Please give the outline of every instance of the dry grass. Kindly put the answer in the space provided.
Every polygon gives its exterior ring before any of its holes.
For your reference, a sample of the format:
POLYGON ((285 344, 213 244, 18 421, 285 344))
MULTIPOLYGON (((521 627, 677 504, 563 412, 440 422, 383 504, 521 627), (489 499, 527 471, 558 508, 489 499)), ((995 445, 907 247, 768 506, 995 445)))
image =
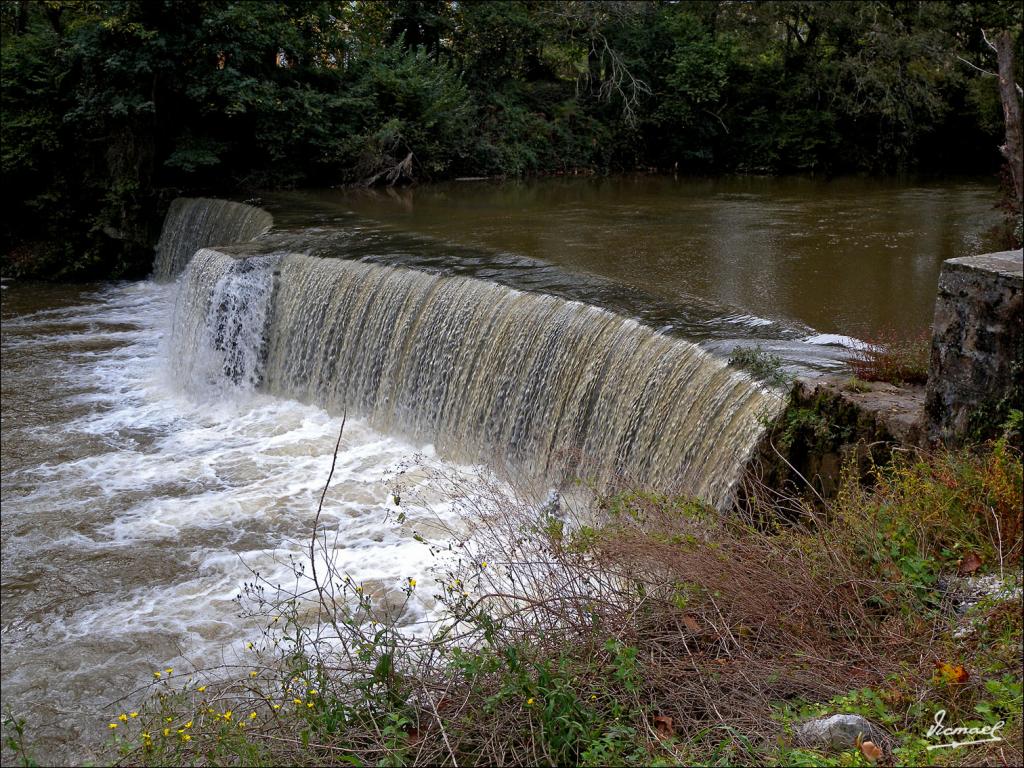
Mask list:
POLYGON ((930 356, 931 335, 929 330, 915 335, 909 335, 902 331, 888 330, 866 340, 866 345, 855 349, 848 362, 855 376, 862 381, 883 382, 899 385, 904 384, 911 385, 924 384, 927 380, 930 356))

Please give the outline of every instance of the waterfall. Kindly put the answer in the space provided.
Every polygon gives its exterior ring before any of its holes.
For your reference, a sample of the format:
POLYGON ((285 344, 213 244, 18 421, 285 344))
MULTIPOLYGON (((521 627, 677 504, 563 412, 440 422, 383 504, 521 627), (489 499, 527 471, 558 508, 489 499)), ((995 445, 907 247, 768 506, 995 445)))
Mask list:
POLYGON ((252 240, 268 231, 273 225, 272 215, 260 208, 227 200, 206 198, 177 198, 170 204, 156 249, 154 263, 154 278, 159 281, 170 281, 180 274, 193 256, 201 248, 252 240))
POLYGON ((580 302, 518 290, 478 279, 297 254, 237 258, 208 248, 198 253, 182 279, 173 345, 183 376, 208 380, 211 374, 277 395, 365 416, 376 428, 434 444, 442 455, 458 461, 491 461, 555 484, 572 477, 686 493, 720 505, 727 499, 767 419, 780 413, 783 398, 685 340, 661 334, 634 320, 580 302))
POLYGON ((203 248, 197 252, 186 269, 188 290, 178 292, 173 316, 170 342, 172 374, 182 388, 193 393, 206 394, 213 390, 220 394, 229 389, 253 390, 262 382, 266 357, 267 326, 274 286, 274 270, 279 257, 262 256, 238 260, 215 250, 203 248))

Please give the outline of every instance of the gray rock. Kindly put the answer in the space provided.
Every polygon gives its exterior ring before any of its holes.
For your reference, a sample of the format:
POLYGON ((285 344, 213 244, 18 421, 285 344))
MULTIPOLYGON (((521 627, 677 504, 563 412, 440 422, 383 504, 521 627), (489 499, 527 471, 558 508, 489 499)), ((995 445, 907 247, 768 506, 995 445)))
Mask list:
POLYGON ((800 746, 821 751, 832 750, 841 751, 857 748, 858 737, 863 741, 871 741, 880 747, 888 742, 888 734, 882 729, 860 715, 852 714, 838 714, 810 720, 795 726, 794 741, 800 746))
POLYGON ((950 259, 944 262, 940 276, 933 326, 933 337, 925 407, 930 438, 952 444, 962 440, 972 430, 972 423, 1003 400, 1016 408, 1015 387, 1021 371, 1024 342, 1024 255, 1018 250, 980 256, 950 259))

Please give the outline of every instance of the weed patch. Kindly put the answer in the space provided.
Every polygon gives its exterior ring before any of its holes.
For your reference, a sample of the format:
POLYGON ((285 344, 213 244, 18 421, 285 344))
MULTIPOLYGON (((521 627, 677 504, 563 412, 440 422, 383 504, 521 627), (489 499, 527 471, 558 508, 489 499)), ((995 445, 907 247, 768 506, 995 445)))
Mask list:
POLYGON ((927 383, 931 339, 930 332, 923 332, 914 336, 890 330, 866 340, 866 344, 855 349, 848 362, 856 378, 865 382, 885 382, 897 385, 910 385, 927 383))
POLYGON ((783 389, 787 389, 792 386, 793 377, 784 370, 782 358, 767 351, 759 345, 752 348, 748 347, 738 347, 729 355, 729 365, 745 370, 753 376, 771 386, 783 389))

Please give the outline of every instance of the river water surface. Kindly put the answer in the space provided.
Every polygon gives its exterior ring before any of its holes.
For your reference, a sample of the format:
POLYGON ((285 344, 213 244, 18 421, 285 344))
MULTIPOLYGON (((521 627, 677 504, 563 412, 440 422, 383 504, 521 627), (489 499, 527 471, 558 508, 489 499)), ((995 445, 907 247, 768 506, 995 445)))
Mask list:
POLYGON ((280 197, 281 212, 349 211, 381 222, 394 229, 494 251, 538 258, 579 275, 597 275, 661 299, 710 301, 768 319, 800 322, 821 332, 865 337, 891 329, 920 332, 930 324, 939 270, 942 260, 999 249, 985 234, 1001 219, 994 207, 1000 198, 993 182, 912 182, 850 178, 829 181, 794 178, 742 177, 701 180, 642 176, 583 179, 561 178, 519 183, 459 182, 407 190, 303 192, 280 197))
MULTIPOLYGON (((167 344, 177 285, 142 282, 67 287, 8 283, 2 293, 2 706, 26 718, 29 739, 42 741, 43 762, 88 760, 123 696, 151 679, 152 670, 237 663, 256 627, 241 616, 235 598, 256 569, 271 583, 295 582, 290 557, 301 561, 340 425, 340 414, 242 389, 186 393, 177 386, 167 344)), ((939 266, 944 258, 985 251, 984 231, 996 223, 994 188, 980 183, 915 185, 860 181, 836 182, 745 180, 695 182, 642 178, 566 180, 506 185, 470 182, 388 193, 321 192, 266 196, 283 232, 268 246, 467 275, 600 305, 723 353, 740 343, 764 343, 797 367, 834 367, 845 352, 829 334, 859 337, 889 326, 920 330, 929 322, 939 266), (318 227, 323 241, 312 247, 308 226, 318 227)), ((336 534, 331 553, 339 568, 384 598, 398 593, 409 575, 425 580, 403 621, 413 626, 430 614, 429 550, 410 535, 456 524, 449 499, 430 490, 431 447, 377 431, 350 415, 322 520, 336 534), (400 467, 425 487, 420 515, 400 524, 388 483, 400 467)))

